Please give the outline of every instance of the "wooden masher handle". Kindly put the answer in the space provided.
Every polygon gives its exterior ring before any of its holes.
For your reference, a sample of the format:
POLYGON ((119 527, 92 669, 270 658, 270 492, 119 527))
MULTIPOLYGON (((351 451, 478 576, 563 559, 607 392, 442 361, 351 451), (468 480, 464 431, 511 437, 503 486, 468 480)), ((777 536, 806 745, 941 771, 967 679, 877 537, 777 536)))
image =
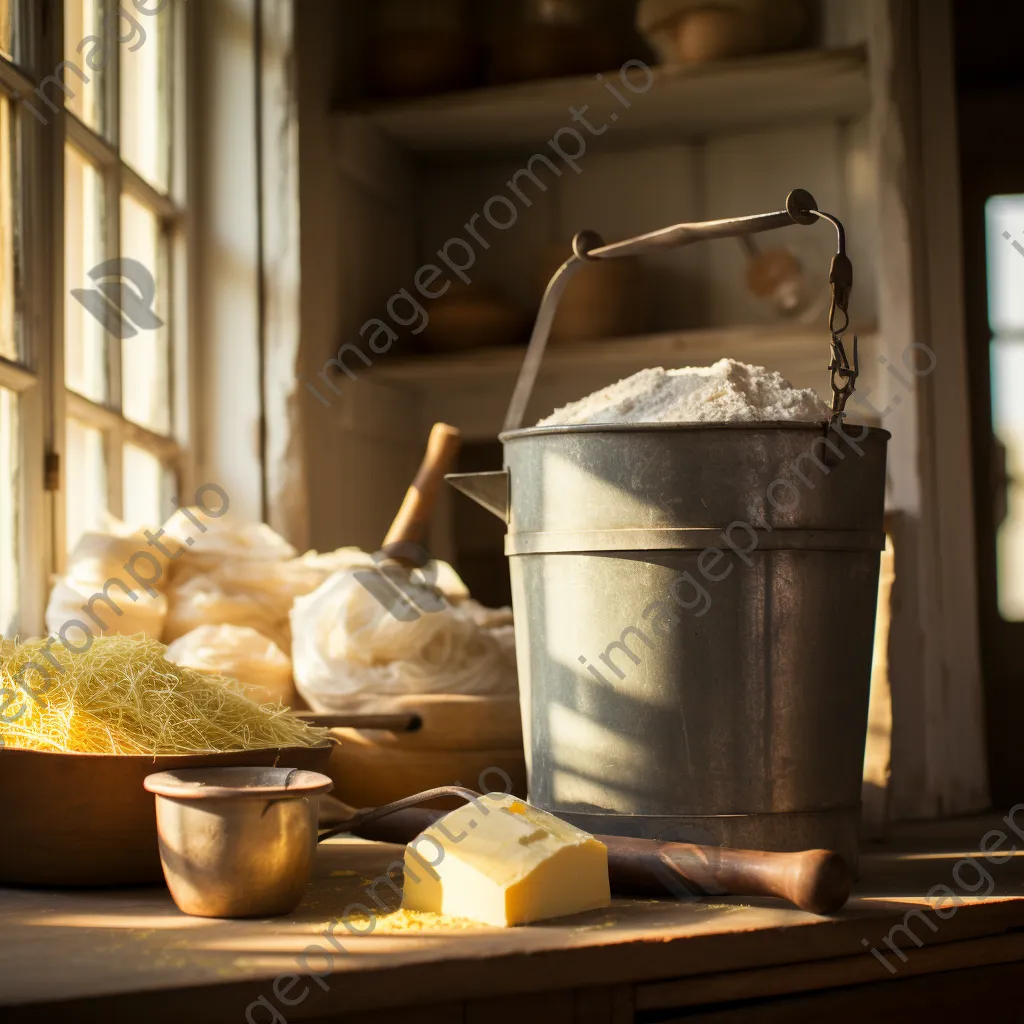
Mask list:
POLYGON ((387 553, 396 548, 396 557, 402 557, 401 545, 422 545, 437 496, 445 475, 453 469, 461 443, 461 435, 459 429, 443 423, 436 423, 431 431, 423 461, 384 540, 383 550, 387 553))

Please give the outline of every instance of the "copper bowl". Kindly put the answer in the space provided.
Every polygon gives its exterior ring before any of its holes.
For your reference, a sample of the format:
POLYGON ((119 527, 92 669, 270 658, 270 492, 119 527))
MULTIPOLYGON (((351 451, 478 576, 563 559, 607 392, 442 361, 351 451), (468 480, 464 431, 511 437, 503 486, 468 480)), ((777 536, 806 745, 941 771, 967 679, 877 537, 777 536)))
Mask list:
POLYGON ((334 744, 328 741, 318 746, 190 755, 135 756, 61 753, 7 748, 0 750, 0 791, 4 792, 3 838, 0 842, 0 884, 63 886, 126 885, 160 883, 163 879, 158 844, 154 799, 143 787, 147 775, 177 769, 237 766, 280 767, 324 771, 334 744))
POLYGON ((319 773, 294 768, 236 767, 176 770, 153 774, 145 780, 146 791, 154 793, 161 859, 166 882, 178 909, 195 916, 226 918, 271 917, 290 913, 298 907, 310 878, 317 846, 319 796, 332 789, 332 780, 319 773))

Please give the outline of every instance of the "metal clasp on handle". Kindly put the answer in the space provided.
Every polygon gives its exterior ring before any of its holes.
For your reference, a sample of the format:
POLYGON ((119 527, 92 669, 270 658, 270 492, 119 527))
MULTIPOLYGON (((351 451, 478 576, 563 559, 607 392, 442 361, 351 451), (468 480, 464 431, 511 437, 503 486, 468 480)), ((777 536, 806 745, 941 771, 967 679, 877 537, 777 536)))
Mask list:
POLYGON ((858 338, 854 337, 852 366, 849 360, 843 342, 843 336, 849 325, 849 304, 853 283, 853 270, 852 263, 846 253, 845 231, 840 221, 832 215, 815 210, 814 216, 830 223, 835 227, 837 235, 837 250, 830 267, 829 281, 831 288, 829 323, 831 358, 829 366, 832 395, 832 415, 830 423, 834 423, 844 415, 846 403, 854 391, 859 373, 859 361, 858 338), (837 327, 836 323, 839 312, 843 317, 842 326, 837 327))
POLYGON ((842 416, 846 401, 853 392, 859 370, 856 338, 854 345, 854 364, 850 366, 842 341, 842 335, 848 325, 848 308, 853 279, 852 266, 845 252, 845 232, 837 218, 818 210, 814 197, 807 190, 797 189, 788 194, 785 210, 772 213, 679 225, 608 245, 596 232, 582 231, 573 238, 573 254, 552 277, 542 300, 533 332, 505 419, 503 433, 521 428, 548 341, 558 304, 571 278, 585 263, 597 260, 634 256, 646 253, 673 249, 709 239, 744 236, 797 224, 811 226, 823 218, 837 227, 838 251, 832 263, 829 280, 832 287, 832 302, 829 322, 831 353, 832 421, 842 416), (843 312, 845 321, 841 329, 834 326, 838 310, 843 312))

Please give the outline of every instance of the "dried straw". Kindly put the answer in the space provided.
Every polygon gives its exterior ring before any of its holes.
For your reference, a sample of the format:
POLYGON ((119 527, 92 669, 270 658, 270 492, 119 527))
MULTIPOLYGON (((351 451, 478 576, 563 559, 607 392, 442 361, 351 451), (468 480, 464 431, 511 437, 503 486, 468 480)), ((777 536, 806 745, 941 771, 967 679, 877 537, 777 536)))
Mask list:
POLYGON ((13 686, 23 701, 9 701, 0 732, 9 747, 59 752, 164 755, 314 746, 326 739, 326 732, 303 723, 281 705, 259 704, 244 695, 245 688, 230 680, 172 664, 165 659, 165 646, 139 636, 95 638, 88 650, 74 655, 51 641, 30 641, 19 646, 5 643, 0 647, 0 692, 6 700, 13 686), (51 662, 60 663, 61 672, 51 662))

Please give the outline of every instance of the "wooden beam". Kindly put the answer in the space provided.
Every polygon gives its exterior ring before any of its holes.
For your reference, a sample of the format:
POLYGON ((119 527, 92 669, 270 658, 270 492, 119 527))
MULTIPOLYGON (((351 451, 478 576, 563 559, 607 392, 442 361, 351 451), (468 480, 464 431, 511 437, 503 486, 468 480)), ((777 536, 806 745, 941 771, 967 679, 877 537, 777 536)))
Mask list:
POLYGON ((916 561, 916 578, 900 582, 897 563, 897 590, 908 598, 895 604, 892 634, 893 739, 891 809, 893 817, 921 817, 970 812, 987 806, 988 794, 977 617, 977 594, 960 225, 956 108, 951 0, 874 0, 872 37, 874 114, 883 246, 880 257, 882 355, 889 361, 891 405, 883 423, 894 433, 890 454, 891 505, 906 514, 908 561, 916 561))

